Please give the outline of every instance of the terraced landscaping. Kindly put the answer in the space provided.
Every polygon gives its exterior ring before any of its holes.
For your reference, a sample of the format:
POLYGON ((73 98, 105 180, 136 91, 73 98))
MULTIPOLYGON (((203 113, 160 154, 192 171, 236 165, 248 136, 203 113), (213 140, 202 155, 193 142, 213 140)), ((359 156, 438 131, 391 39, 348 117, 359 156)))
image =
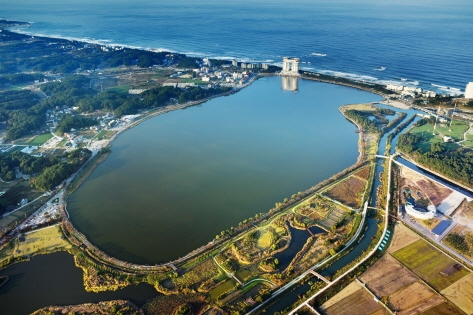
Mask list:
POLYGON ((346 210, 338 206, 335 206, 331 212, 322 220, 318 222, 318 224, 329 230, 330 229, 343 219, 346 213, 346 210))

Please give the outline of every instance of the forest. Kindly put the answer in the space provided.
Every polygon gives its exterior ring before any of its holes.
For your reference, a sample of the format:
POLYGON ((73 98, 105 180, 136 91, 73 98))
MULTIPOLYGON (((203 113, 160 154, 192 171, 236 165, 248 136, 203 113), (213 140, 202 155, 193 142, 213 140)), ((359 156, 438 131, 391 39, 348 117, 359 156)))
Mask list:
POLYGON ((20 172, 25 175, 38 176, 39 180, 34 180, 33 186, 42 190, 48 190, 60 183, 63 180, 71 175, 81 163, 89 158, 91 153, 89 150, 81 148, 73 151, 65 153, 61 156, 52 156, 48 157, 36 156, 32 156, 18 151, 0 155, 0 178, 5 181, 11 181, 15 179, 15 168, 18 167, 20 172), (61 164, 67 164, 64 166, 58 167, 61 164))
POLYGON ((390 115, 394 115, 395 113, 393 110, 381 108, 379 108, 374 111, 363 111, 352 109, 346 110, 344 113, 347 117, 353 120, 358 124, 360 124, 365 131, 377 133, 381 131, 380 125, 385 125, 389 124, 389 120, 383 116, 390 115), (374 116, 375 119, 370 119, 370 116, 374 116))
POLYGON ((402 152, 407 154, 417 162, 428 167, 430 169, 446 176, 454 180, 471 187, 473 186, 473 157, 471 150, 462 148, 448 152, 444 143, 433 143, 428 152, 423 153, 416 145, 421 141, 421 137, 412 133, 406 133, 399 136, 397 144, 397 148, 402 152))

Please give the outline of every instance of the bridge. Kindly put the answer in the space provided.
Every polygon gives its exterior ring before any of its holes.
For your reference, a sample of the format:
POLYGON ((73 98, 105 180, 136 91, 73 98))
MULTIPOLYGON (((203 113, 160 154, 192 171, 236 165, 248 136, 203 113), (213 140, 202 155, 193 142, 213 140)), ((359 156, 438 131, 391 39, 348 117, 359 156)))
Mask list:
POLYGON ((330 281, 326 278, 321 275, 313 270, 310 270, 309 272, 321 280, 327 283, 328 284, 330 284, 330 281))

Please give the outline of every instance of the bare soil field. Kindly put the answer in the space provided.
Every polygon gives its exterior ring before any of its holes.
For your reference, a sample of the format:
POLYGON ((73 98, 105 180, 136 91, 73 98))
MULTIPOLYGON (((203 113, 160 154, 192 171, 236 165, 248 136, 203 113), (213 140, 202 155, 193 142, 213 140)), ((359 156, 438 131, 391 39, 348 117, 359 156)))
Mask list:
POLYGON ((350 177, 338 183, 323 193, 326 196, 341 203, 353 208, 357 208, 361 207, 361 198, 366 186, 366 181, 360 179, 354 176, 350 176, 350 177))
POLYGON ((329 308, 335 304, 359 290, 363 289, 361 285, 361 284, 356 281, 353 281, 341 291, 320 306, 321 309, 325 309, 329 308))
POLYGON ((417 281, 417 277, 410 271, 402 265, 390 255, 385 255, 380 259, 361 276, 360 279, 378 298, 382 298, 388 296, 401 289, 417 281))
POLYGON ((414 282, 414 283, 390 296, 389 299, 389 306, 392 310, 396 310, 398 314, 402 315, 413 314, 417 314, 432 307, 442 303, 444 299, 424 284, 420 282, 414 282))
POLYGON ((358 282, 353 282, 333 298, 337 298, 337 302, 329 304, 325 302, 320 308, 322 314, 331 315, 340 315, 344 314, 349 315, 364 315, 374 313, 384 309, 382 305, 374 300, 372 295, 370 294, 357 283, 358 282), (354 285, 354 283, 358 284, 358 290, 354 285))
POLYGON ((443 200, 453 192, 452 190, 431 180, 428 178, 406 167, 401 167, 401 176, 408 179, 412 182, 416 184, 426 195, 432 202, 435 206, 439 205, 443 200))
POLYGON ((388 247, 388 252, 391 253, 396 252, 396 251, 405 247, 420 239, 420 236, 419 236, 408 228, 402 224, 397 224, 394 231, 394 236, 392 240, 391 241, 389 249, 388 247))
POLYGON ((367 180, 369 178, 371 167, 371 165, 369 165, 364 167, 352 175, 355 176, 356 176, 362 179, 367 180))
POLYGON ((435 206, 439 205, 442 201, 444 199, 452 193, 452 190, 449 189, 444 186, 438 184, 426 178, 417 181, 416 183, 426 194, 435 206))
POLYGON ((451 304, 447 302, 443 302, 443 303, 437 305, 433 307, 422 313, 420 314, 423 315, 463 315, 463 313, 454 306, 451 304))
POLYGON ((473 220, 473 208, 471 204, 465 199, 456 210, 453 214, 452 212, 452 216, 460 218, 465 218, 469 220, 473 220))
POLYGON ((444 296, 466 313, 469 314, 473 314, 473 274, 469 274, 458 281, 454 283, 442 291, 441 292, 444 296))

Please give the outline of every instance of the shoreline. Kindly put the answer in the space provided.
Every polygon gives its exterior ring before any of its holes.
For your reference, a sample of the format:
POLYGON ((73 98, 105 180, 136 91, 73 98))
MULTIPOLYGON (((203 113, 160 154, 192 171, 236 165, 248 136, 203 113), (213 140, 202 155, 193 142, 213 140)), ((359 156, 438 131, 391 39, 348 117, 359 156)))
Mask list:
MULTIPOLYGON (((203 58, 208 57, 209 59, 224 60, 230 60, 237 59, 243 62, 250 62, 267 63, 270 65, 277 65, 274 60, 267 58, 261 58, 256 60, 250 57, 229 57, 220 56, 223 54, 202 53, 182 52, 178 50, 159 47, 157 48, 148 47, 117 43, 113 43, 112 40, 106 39, 96 39, 85 37, 74 37, 50 34, 52 35, 40 33, 30 32, 19 29, 11 29, 17 27, 21 27, 27 29, 32 29, 36 22, 30 22, 11 20, 0 18, 0 25, 1 21, 14 22, 18 24, 2 27, 4 29, 14 33, 41 38, 46 38, 74 42, 84 43, 98 45, 111 48, 116 48, 120 47, 129 49, 133 49, 151 52, 166 52, 178 54, 183 54, 189 57, 203 58)), ((354 82, 363 82, 348 76, 327 74, 319 72, 315 69, 302 69, 301 67, 300 71, 303 72, 318 74, 333 78, 342 78, 342 79, 354 82)), ((438 86, 444 86, 434 83, 430 83, 430 89, 435 90, 439 94, 448 94, 454 96, 459 94, 453 94, 445 93, 445 90, 438 90, 438 86)), ((365 81, 368 83, 376 85, 386 85, 381 81, 391 80, 391 81, 395 79, 376 79, 375 81, 365 81)), ((463 89, 463 86, 453 86, 449 89, 463 89)), ((334 83, 337 84, 359 88, 359 87, 341 83, 334 83)), ((401 85, 406 81, 401 80, 396 82, 401 85)), ((321 82, 333 83, 333 82, 320 79, 321 82)), ((374 92, 373 93, 383 96, 384 95, 374 92)), ((319 70, 322 71, 331 71, 329 70, 319 70)), ((362 90, 366 89, 360 88, 362 90)))
MULTIPOLYGON (((197 101, 189 102, 184 104, 170 105, 160 108, 156 108, 147 112, 143 113, 143 117, 131 123, 113 134, 111 138, 107 140, 107 146, 110 146, 117 136, 130 129, 153 117, 173 111, 201 104, 218 97, 231 95, 250 85, 260 78, 270 76, 280 76, 276 73, 270 74, 262 73, 264 74, 258 74, 247 83, 239 87, 237 90, 233 89, 230 91, 197 101)), ((146 266, 147 267, 161 269, 161 268, 168 269, 172 263, 177 263, 190 259, 215 246, 226 244, 228 240, 217 242, 212 241, 208 244, 196 249, 182 257, 166 263, 146 266)), ((370 88, 357 85, 355 81, 348 79, 345 80, 353 81, 353 84, 338 81, 333 77, 334 80, 326 80, 302 75, 298 78, 345 86, 379 95, 384 97, 383 94, 370 88)), ((74 227, 70 219, 66 219, 65 225, 74 230, 81 236, 78 241, 86 244, 104 254, 102 258, 93 255, 93 258, 99 262, 107 265, 107 260, 110 264, 111 260, 117 262, 119 260, 103 252, 88 241, 81 232, 74 227)), ((359 154, 356 162, 352 165, 327 179, 308 188, 307 191, 311 191, 315 187, 322 185, 333 178, 338 176, 347 170, 358 166, 366 160, 364 149, 360 142, 360 137, 359 139, 358 152, 359 154)), ((85 171, 77 185, 73 191, 79 187, 92 173, 94 169, 108 157, 109 153, 104 157, 99 156, 98 160, 94 161, 91 167, 85 171)), ((138 264, 129 263, 127 264, 138 266, 138 264)), ((306 71, 306 73, 317 74, 314 72, 310 72, 306 71)), ((61 38, 63 40, 72 41, 67 39, 61 38)), ((67 198, 64 203, 67 204, 67 198)), ((145 267, 143 264, 139 266, 145 267)))

